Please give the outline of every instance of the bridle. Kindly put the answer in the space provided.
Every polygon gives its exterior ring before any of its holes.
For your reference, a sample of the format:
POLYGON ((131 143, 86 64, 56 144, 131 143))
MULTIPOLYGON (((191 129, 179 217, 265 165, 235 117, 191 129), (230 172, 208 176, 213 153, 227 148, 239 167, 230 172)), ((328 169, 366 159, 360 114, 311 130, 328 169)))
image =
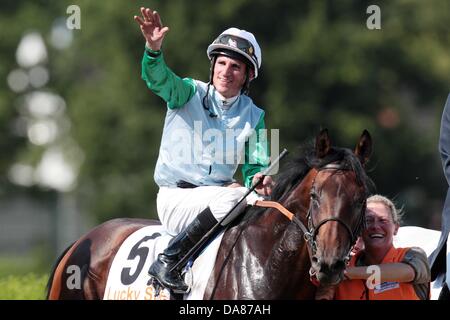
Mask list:
MULTIPOLYGON (((317 224, 314 224, 313 217, 313 199, 311 199, 307 214, 308 231, 304 233, 305 239, 311 251, 311 255, 314 256, 317 250, 317 245, 316 238, 320 227, 331 221, 334 221, 342 225, 347 232, 351 240, 351 245, 345 260, 348 261, 353 247, 364 225, 365 220, 366 196, 364 196, 360 213, 356 224, 353 229, 344 221, 341 218, 334 216, 320 220, 317 224)), ((313 169, 316 171, 313 177, 313 181, 310 193, 311 198, 315 193, 315 180, 319 172, 325 170, 348 171, 354 171, 348 166, 336 163, 330 163, 318 169, 313 169)))
MULTIPOLYGON (((366 188, 364 187, 365 192, 362 203, 361 211, 360 211, 356 226, 352 230, 347 223, 340 218, 335 216, 323 219, 316 224, 315 225, 313 219, 312 198, 310 202, 306 217, 308 227, 293 213, 277 202, 269 201, 257 201, 255 205, 263 207, 269 207, 277 209, 296 225, 301 229, 309 250, 311 258, 315 256, 317 251, 317 245, 316 238, 320 227, 331 221, 335 221, 343 226, 347 232, 351 240, 351 245, 344 259, 345 264, 349 261, 353 247, 365 223, 365 215, 367 192, 366 188)), ((335 163, 331 163, 319 168, 313 168, 313 175, 310 196, 315 192, 315 181, 317 176, 320 171, 328 170, 343 171, 354 171, 350 166, 343 164, 335 163)), ((311 268, 309 272, 312 279, 315 275, 315 271, 311 268)))

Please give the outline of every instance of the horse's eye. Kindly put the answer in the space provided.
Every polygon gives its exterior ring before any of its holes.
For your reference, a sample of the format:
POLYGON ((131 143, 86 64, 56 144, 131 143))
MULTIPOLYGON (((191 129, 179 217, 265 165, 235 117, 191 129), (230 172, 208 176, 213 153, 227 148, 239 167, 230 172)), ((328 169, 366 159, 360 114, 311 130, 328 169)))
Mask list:
POLYGON ((310 196, 311 202, 313 206, 317 206, 317 208, 320 204, 319 203, 319 198, 317 194, 318 193, 312 192, 311 191, 310 196))

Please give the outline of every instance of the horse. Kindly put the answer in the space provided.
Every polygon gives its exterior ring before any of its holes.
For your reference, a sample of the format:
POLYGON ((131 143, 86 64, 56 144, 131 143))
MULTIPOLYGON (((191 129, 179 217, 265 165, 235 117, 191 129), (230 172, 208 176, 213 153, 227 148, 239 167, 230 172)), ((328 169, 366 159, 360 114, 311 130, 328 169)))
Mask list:
MULTIPOLYGON (((231 300, 254 299, 314 299, 318 285, 335 285, 343 279, 343 272, 357 238, 363 228, 367 197, 374 184, 363 169, 372 152, 372 138, 367 130, 363 131, 354 149, 332 146, 328 130, 324 129, 316 136, 315 141, 304 147, 302 155, 288 162, 277 176, 272 194, 273 206, 251 207, 224 230, 215 262, 203 295, 203 299, 226 299, 231 300), (288 218, 279 212, 284 212, 288 218)), ((154 220, 121 218, 110 220, 96 227, 67 248, 55 262, 47 286, 47 299, 100 299, 104 297, 108 271, 123 241, 136 231, 147 226, 160 224, 154 220), (67 285, 73 272, 68 269, 75 266, 80 270, 81 284, 77 287, 67 285)), ((135 254, 136 259, 144 256, 142 251, 135 254)), ((143 262, 139 260, 139 269, 143 262)))

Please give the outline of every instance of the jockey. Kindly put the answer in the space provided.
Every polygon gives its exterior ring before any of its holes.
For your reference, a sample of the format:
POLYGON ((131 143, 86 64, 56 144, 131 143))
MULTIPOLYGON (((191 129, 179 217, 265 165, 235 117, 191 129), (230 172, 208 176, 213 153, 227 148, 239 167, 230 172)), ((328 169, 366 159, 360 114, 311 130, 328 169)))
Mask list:
POLYGON ((348 266, 344 272, 346 279, 337 286, 334 299, 341 300, 424 300, 429 299, 431 274, 426 254, 422 249, 417 247, 403 248, 397 248, 393 246, 393 237, 397 232, 400 225, 400 217, 392 201, 383 196, 375 195, 367 198, 366 227, 363 231, 362 236, 365 247, 352 256, 348 266))
MULTIPOLYGON (((264 111, 256 106, 248 95, 250 82, 257 77, 261 63, 261 49, 252 33, 235 28, 229 28, 219 35, 207 48, 207 55, 211 62, 211 71, 208 83, 188 78, 181 79, 166 66, 161 48, 163 39, 170 28, 163 26, 158 12, 145 8, 141 8, 142 17, 135 16, 146 42, 142 65, 142 77, 149 89, 166 101, 167 109, 162 137, 154 178, 159 187, 157 198, 158 217, 169 233, 176 236, 149 269, 149 274, 157 279, 161 284, 177 293, 185 293, 189 289, 182 277, 179 268, 170 271, 190 249, 239 202, 251 186, 262 177, 261 171, 269 166, 269 158, 267 140, 265 135, 264 111), (242 164, 243 187, 233 178, 239 164, 242 164)), ((255 190, 258 194, 252 194, 235 209, 221 225, 226 225, 243 210, 247 204, 252 204, 261 196, 270 196, 273 180, 267 175, 255 190)))

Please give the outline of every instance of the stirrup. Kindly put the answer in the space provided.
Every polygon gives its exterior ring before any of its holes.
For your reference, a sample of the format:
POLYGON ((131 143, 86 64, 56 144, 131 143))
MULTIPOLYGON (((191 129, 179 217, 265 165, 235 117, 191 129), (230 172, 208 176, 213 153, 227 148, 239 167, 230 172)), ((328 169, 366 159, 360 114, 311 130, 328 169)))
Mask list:
POLYGON ((183 280, 187 287, 186 291, 184 291, 176 289, 172 289, 168 288, 172 293, 176 294, 180 294, 182 295, 190 293, 193 283, 193 277, 191 265, 187 264, 181 271, 180 269, 180 276, 183 280))

